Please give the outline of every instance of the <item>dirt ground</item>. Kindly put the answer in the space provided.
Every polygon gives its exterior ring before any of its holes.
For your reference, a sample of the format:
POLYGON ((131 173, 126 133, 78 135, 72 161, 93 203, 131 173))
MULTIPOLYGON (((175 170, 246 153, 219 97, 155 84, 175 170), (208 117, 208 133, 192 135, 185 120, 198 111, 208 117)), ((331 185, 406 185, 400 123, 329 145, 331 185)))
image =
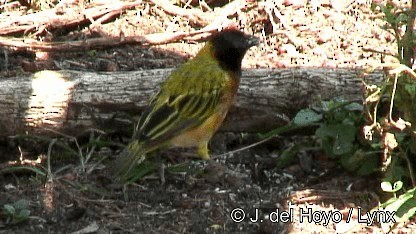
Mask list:
MULTIPOLYGON (((5 214, 0 215, 0 233, 252 233, 303 233, 342 232, 353 233, 382 232, 379 223, 368 225, 357 221, 366 217, 362 215, 379 203, 379 182, 376 175, 360 177, 344 172, 336 163, 329 160, 320 152, 307 151, 300 153, 290 165, 284 168, 277 167, 276 159, 285 150, 301 139, 296 136, 282 136, 250 149, 205 162, 178 156, 182 151, 172 150, 163 153, 166 181, 162 186, 157 169, 134 184, 123 186, 114 182, 108 171, 109 164, 120 152, 122 144, 127 144, 129 135, 104 139, 121 144, 96 148, 89 161, 83 166, 79 157, 67 157, 58 150, 51 151, 53 181, 48 181, 39 173, 22 169, 0 173, 0 209, 21 199, 26 201, 24 209, 30 211, 30 218, 12 225, 5 214), (336 215, 326 224, 321 214, 341 214, 341 219, 336 215), (313 212, 315 220, 307 220, 307 212, 313 212), (350 211, 352 219, 347 221, 350 211)), ((249 1, 249 6, 229 17, 233 22, 238 22, 245 31, 260 37, 261 45, 249 50, 243 62, 243 69, 305 66, 334 68, 339 67, 355 68, 381 61, 381 55, 375 51, 395 54, 394 36, 383 29, 382 15, 370 9, 371 1, 338 1, 276 0, 259 2, 249 1)), ((131 45, 66 53, 48 53, 46 59, 44 53, 18 52, 12 48, 3 47, 4 56, 0 55, 0 77, 12 77, 45 69, 71 69, 85 71, 125 71, 176 67, 196 54, 204 43, 181 42, 147 47, 131 45)), ((186 17, 171 14, 149 1, 144 1, 138 7, 127 11, 109 22, 93 26, 87 25, 68 30, 61 29, 39 36, 46 41, 62 41, 79 40, 109 35, 132 35, 162 32, 190 32, 196 30, 186 17)), ((49 142, 36 139, 26 139, 15 141, 3 138, 0 143, 0 163, 18 159, 21 154, 30 159, 35 159, 40 155, 47 155, 49 142)), ((211 154, 216 155, 240 148, 259 140, 255 134, 219 132, 210 143, 211 154)), ((18 1, 1 0, 0 23, 34 11, 21 6, 18 1)), ((194 6, 214 15, 216 9, 226 6, 228 1, 188 1, 194 6)), ((393 231, 399 233, 411 233, 416 231, 414 223, 393 231)), ((52 1, 40 1, 46 10, 57 5, 52 1)), ((88 139, 79 139, 79 145, 88 144, 88 139)), ((74 1, 69 7, 77 7, 80 1, 74 1)), ((38 166, 45 173, 46 162, 38 166)), ((73 142, 68 144, 77 150, 73 142)), ((40 39, 32 34, 27 36, 40 39)), ((399 4, 409 4, 406 0, 399 4)))

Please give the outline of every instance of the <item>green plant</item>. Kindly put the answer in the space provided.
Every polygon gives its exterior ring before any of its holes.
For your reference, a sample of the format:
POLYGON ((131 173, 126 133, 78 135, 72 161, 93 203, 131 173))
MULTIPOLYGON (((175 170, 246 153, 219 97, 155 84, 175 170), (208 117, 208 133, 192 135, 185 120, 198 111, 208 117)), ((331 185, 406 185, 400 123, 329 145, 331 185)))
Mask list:
POLYGON ((319 143, 318 149, 322 150, 331 158, 339 161, 347 170, 355 172, 362 175, 369 174, 378 170, 378 161, 376 155, 380 150, 379 145, 366 143, 359 134, 360 127, 364 122, 362 110, 363 106, 353 102, 349 102, 339 97, 328 101, 323 101, 317 105, 310 108, 299 111, 292 123, 299 126, 308 126, 315 125, 317 128, 314 135, 317 139, 319 143))
POLYGON ((385 72, 386 79, 380 84, 368 84, 363 80, 366 89, 364 106, 347 102, 341 99, 334 99, 328 102, 321 102, 320 106, 302 110, 297 114, 293 121, 294 125, 318 125, 315 135, 321 148, 329 157, 339 160, 344 167, 359 174, 367 174, 377 171, 382 172, 384 176, 381 185, 382 190, 392 196, 377 208, 382 208, 394 215, 396 223, 381 223, 383 230, 389 231, 400 223, 405 223, 416 214, 416 177, 414 169, 416 162, 416 73, 410 68, 414 66, 415 57, 413 52, 416 44, 416 37, 413 31, 415 23, 416 9, 416 4, 414 0, 410 8, 395 6, 390 0, 383 4, 373 5, 373 10, 384 12, 386 24, 385 29, 391 31, 395 36, 398 47, 398 52, 395 56, 397 62, 374 64, 365 72, 372 72, 378 68, 382 68, 385 72))
MULTIPOLYGON (((385 29, 394 34, 398 48, 398 52, 395 56, 395 62, 374 64, 364 72, 372 72, 379 67, 385 71, 385 80, 380 84, 368 84, 363 80, 366 89, 364 93, 365 99, 363 106, 343 100, 339 98, 328 101, 323 101, 319 105, 300 111, 287 128, 313 126, 317 128, 314 135, 318 144, 318 148, 331 158, 338 160, 347 170, 362 174, 367 174, 378 171, 383 173, 381 189, 392 197, 375 209, 383 208, 394 215, 396 223, 381 223, 383 230, 387 232, 399 224, 408 222, 416 214, 416 176, 414 168, 416 164, 416 74, 413 70, 415 58, 414 49, 416 45, 416 35, 414 31, 416 11, 416 2, 412 1, 411 7, 399 7, 388 1, 372 5, 373 10, 384 13, 385 29)), ((305 146, 291 147, 282 160, 284 165, 296 152, 305 146)))
POLYGON ((26 200, 22 199, 17 201, 12 204, 5 204, 3 207, 3 214, 6 218, 6 223, 11 224, 16 224, 25 221, 30 218, 30 211, 28 208, 29 202, 26 200))
POLYGON ((395 216, 395 223, 386 222, 388 223, 381 223, 382 228, 386 231, 390 231, 393 227, 399 223, 407 222, 411 218, 415 215, 416 211, 416 201, 415 197, 416 193, 416 187, 407 191, 403 193, 398 196, 397 193, 403 189, 403 183, 400 181, 395 182, 393 185, 389 182, 386 181, 381 183, 381 187, 384 192, 392 193, 390 194, 394 195, 388 200, 379 206, 388 211, 394 211, 395 213, 394 218, 395 216))
MULTIPOLYGON (((395 36, 398 49, 398 53, 394 56, 397 62, 389 63, 374 64, 368 71, 372 71, 377 68, 383 68, 386 79, 380 84, 366 84, 365 98, 365 114, 369 123, 363 127, 363 133, 368 141, 377 142, 383 150, 380 160, 381 164, 380 169, 385 174, 381 186, 382 190, 392 195, 393 197, 379 206, 394 212, 398 223, 405 223, 416 214, 416 177, 414 169, 416 161, 416 74, 412 69, 415 59, 414 50, 416 37, 414 33, 416 10, 416 2, 412 0, 411 7, 402 7, 394 5, 391 0, 383 3, 373 4, 371 9, 384 13, 385 29, 395 36)), ((383 230, 388 231, 396 225, 382 224, 383 230)))

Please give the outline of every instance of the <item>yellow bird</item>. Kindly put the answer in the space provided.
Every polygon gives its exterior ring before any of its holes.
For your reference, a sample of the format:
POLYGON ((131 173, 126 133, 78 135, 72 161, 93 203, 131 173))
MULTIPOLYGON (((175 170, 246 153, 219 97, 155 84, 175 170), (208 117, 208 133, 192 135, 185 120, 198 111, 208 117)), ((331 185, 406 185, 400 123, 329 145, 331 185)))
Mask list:
POLYGON ((132 141, 115 162, 115 173, 123 180, 128 180, 131 176, 131 169, 145 158, 146 154, 156 150, 174 146, 185 147, 197 147, 199 156, 205 160, 210 158, 208 151, 208 143, 223 121, 236 95, 240 81, 242 60, 247 50, 251 47, 258 44, 258 38, 246 34, 236 29, 226 29, 213 36, 197 54, 194 58, 185 63, 172 73, 162 85, 158 93, 156 93, 143 113, 136 127, 135 134, 132 141))

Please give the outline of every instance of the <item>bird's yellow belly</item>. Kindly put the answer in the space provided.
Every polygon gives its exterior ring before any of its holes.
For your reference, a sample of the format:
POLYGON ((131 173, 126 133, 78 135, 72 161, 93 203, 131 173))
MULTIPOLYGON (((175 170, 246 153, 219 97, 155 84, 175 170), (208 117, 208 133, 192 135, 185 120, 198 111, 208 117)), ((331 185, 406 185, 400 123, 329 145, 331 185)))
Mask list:
POLYGON ((187 147, 198 147, 198 154, 200 154, 201 158, 207 159, 209 158, 208 153, 206 149, 207 144, 218 129, 221 125, 226 116, 228 111, 232 104, 237 90, 238 84, 234 80, 230 80, 230 86, 225 89, 227 91, 221 99, 217 110, 204 122, 200 125, 181 134, 173 138, 170 142, 170 146, 187 147))
POLYGON ((173 138, 170 142, 172 146, 183 147, 195 147, 208 142, 222 123, 228 111, 224 110, 219 113, 215 113, 205 121, 205 122, 199 126, 189 130, 182 134, 173 138))

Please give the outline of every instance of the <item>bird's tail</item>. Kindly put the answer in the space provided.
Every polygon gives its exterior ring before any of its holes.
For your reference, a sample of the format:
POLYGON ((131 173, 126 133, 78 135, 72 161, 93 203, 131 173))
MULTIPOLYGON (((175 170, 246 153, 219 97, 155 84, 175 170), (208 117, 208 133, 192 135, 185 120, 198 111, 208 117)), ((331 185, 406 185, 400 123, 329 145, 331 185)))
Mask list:
POLYGON ((133 168, 137 165, 145 160, 146 151, 143 146, 144 145, 140 143, 136 140, 135 140, 128 145, 118 157, 114 163, 112 171, 113 171, 115 175, 119 180, 124 181, 128 180, 131 176, 130 174, 133 168))

